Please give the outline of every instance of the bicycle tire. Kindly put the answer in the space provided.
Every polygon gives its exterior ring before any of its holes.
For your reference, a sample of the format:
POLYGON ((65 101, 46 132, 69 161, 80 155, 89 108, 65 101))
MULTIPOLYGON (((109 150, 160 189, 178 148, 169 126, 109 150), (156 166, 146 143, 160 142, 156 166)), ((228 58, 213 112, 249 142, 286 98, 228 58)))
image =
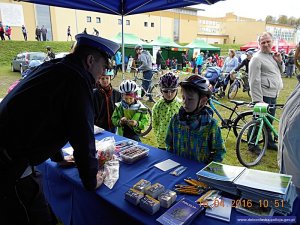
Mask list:
POLYGON ((238 81, 237 83, 236 81, 231 84, 227 94, 228 99, 234 99, 236 97, 239 87, 238 81))
POLYGON ((253 116, 253 111, 250 110, 248 111, 243 112, 237 116, 234 120, 233 126, 233 130, 235 137, 238 137, 239 134, 242 129, 246 124, 252 120, 253 116), (246 118, 248 119, 245 119, 246 118))
POLYGON ((251 138, 254 140, 249 140, 251 136, 248 136, 251 134, 256 135, 256 131, 258 131, 259 126, 261 122, 256 120, 251 121, 245 125, 238 136, 236 146, 236 154, 239 161, 243 166, 247 167, 251 167, 257 165, 261 160, 264 155, 267 148, 268 137, 266 128, 264 125, 261 134, 262 135, 258 137, 259 139, 258 144, 256 145, 254 144, 257 138, 251 138), (246 142, 242 141, 244 139, 248 140, 246 142))
POLYGON ((152 130, 152 112, 149 107, 145 105, 146 109, 147 107, 147 112, 149 116, 149 121, 145 128, 145 129, 142 130, 140 134, 139 132, 138 136, 144 137, 145 136, 152 130))

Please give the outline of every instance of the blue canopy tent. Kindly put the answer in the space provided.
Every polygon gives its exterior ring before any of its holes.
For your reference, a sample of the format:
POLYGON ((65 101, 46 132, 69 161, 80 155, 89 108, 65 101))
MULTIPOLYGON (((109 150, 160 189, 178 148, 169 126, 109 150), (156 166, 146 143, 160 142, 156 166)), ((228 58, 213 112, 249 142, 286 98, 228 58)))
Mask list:
MULTIPOLYGON (((56 6, 60 7, 92 11, 110 14, 119 15, 122 17, 122 34, 124 33, 124 16, 154 11, 163 10, 174 8, 184 7, 199 4, 213 4, 221 0, 50 0, 21 0, 21 1, 39 4, 46 5, 56 6)), ((122 41, 123 63, 124 61, 124 36, 122 35, 122 41)), ((124 62, 121 68, 124 74, 124 62)))

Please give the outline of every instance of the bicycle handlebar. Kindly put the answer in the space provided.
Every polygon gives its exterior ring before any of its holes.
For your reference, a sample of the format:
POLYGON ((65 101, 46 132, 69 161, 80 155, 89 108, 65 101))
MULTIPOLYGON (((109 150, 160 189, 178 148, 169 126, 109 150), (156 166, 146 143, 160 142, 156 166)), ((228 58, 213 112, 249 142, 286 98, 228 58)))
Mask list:
MULTIPOLYGON (((268 108, 270 109, 271 107, 271 109, 276 108, 281 108, 281 110, 284 106, 284 104, 268 104, 268 108)), ((251 102, 247 105, 252 108, 258 103, 260 102, 251 102)))

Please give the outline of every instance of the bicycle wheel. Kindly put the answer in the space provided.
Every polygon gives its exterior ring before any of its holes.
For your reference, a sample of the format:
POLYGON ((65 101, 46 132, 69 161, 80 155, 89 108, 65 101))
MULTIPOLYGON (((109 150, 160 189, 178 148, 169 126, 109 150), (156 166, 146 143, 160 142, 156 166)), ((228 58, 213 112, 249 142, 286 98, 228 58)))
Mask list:
POLYGON ((236 154, 238 159, 240 163, 246 167, 249 167, 257 165, 261 160, 265 153, 267 146, 268 139, 267 132, 265 126, 263 126, 262 132, 259 134, 258 132, 261 122, 256 120, 252 120, 244 126, 239 135, 237 139, 236 148, 236 154), (256 140, 259 143, 255 144, 256 140), (248 140, 246 141, 241 141, 243 140, 248 140))
POLYGON ((150 90, 150 94, 156 103, 157 99, 158 99, 162 96, 159 84, 157 83, 153 85, 150 90))
POLYGON ((238 91, 239 85, 237 81, 236 81, 234 82, 233 82, 228 91, 228 99, 234 99, 236 96, 238 91))
POLYGON ((147 107, 147 112, 149 119, 148 123, 146 124, 144 129, 143 129, 139 135, 139 136, 143 136, 141 137, 145 136, 151 131, 152 127, 152 112, 145 104, 146 109, 147 107))
POLYGON ((232 126, 235 137, 236 136, 237 138, 241 130, 245 125, 246 124, 252 120, 253 118, 253 111, 246 111, 244 112, 243 112, 237 116, 234 120, 233 127, 232 126))

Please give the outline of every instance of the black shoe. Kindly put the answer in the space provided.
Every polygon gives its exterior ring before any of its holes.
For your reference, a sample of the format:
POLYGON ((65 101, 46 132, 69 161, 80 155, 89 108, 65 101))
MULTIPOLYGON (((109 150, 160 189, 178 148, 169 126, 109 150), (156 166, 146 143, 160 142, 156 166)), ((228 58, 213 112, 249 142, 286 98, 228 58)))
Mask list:
POLYGON ((269 142, 267 146, 267 149, 274 150, 274 151, 278 151, 278 147, 275 142, 269 142))
POLYGON ((260 155, 261 151, 262 151, 260 147, 257 145, 251 145, 251 143, 248 147, 248 150, 253 153, 257 155, 260 155))

